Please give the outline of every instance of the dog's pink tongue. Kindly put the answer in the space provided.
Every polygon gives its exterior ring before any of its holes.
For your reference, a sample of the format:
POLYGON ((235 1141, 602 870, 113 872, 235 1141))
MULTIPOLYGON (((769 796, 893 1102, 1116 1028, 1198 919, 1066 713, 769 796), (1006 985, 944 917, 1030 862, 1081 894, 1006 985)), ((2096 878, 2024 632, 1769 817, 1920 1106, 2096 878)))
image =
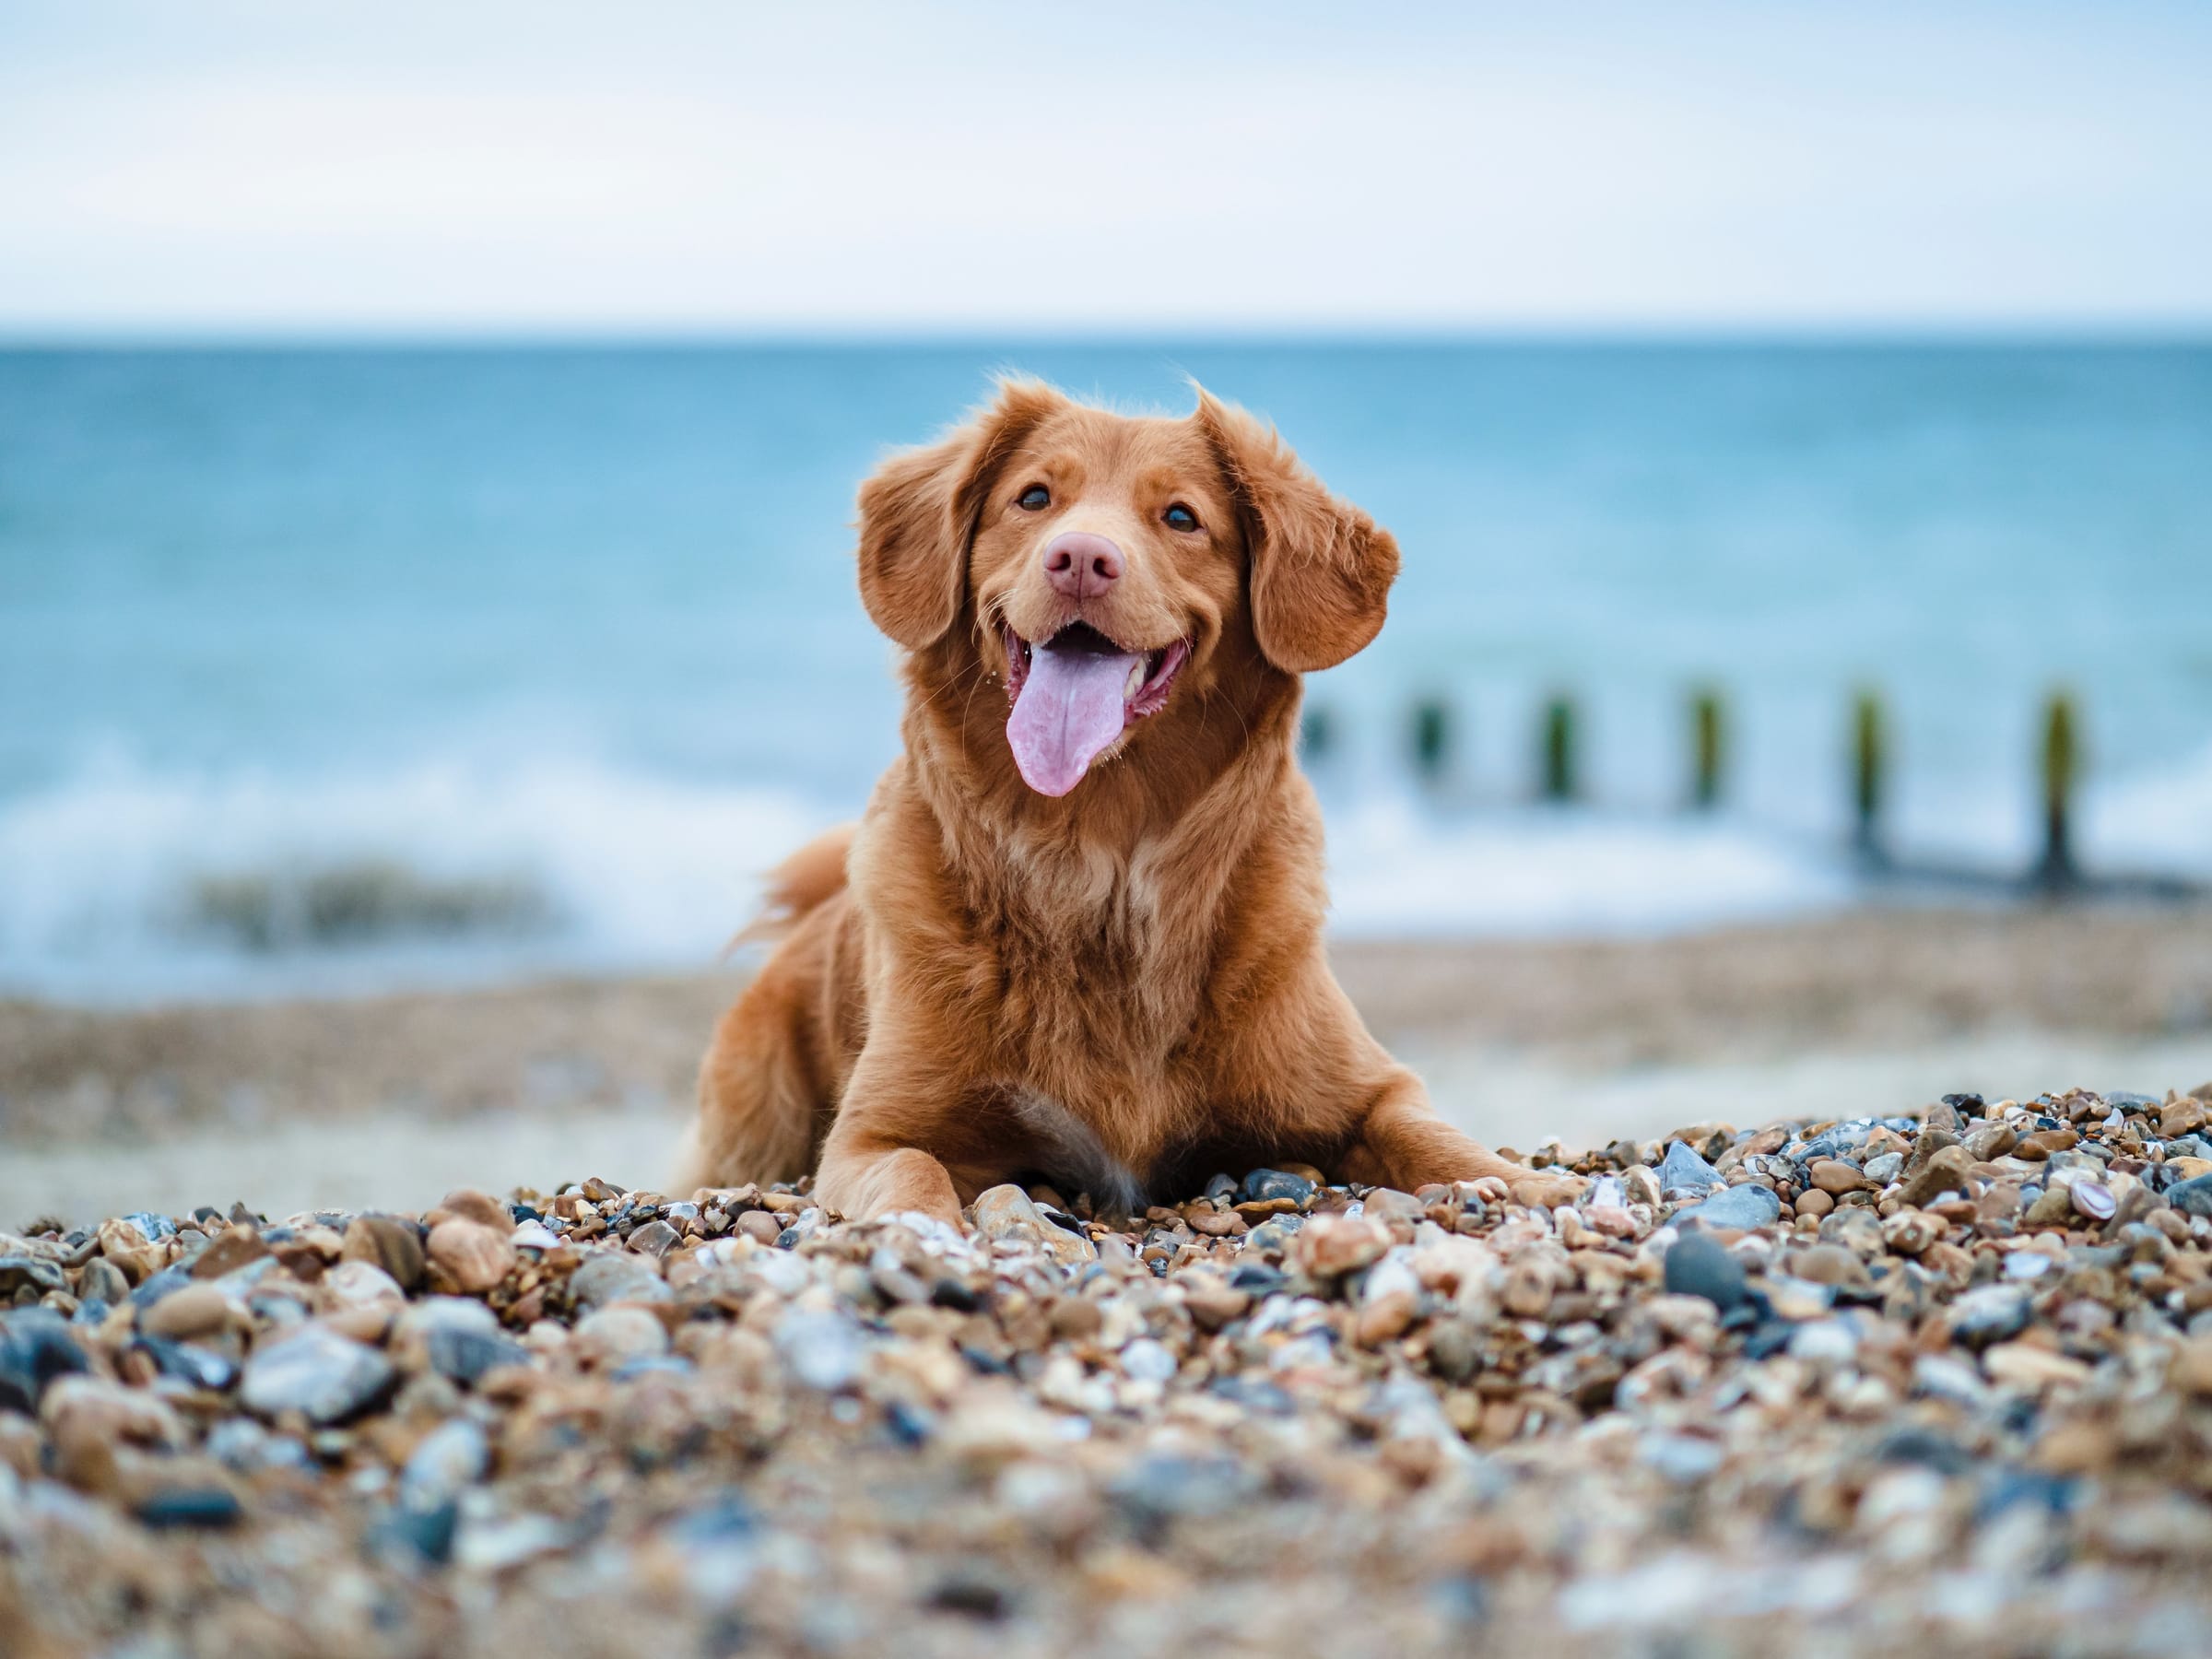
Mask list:
POLYGON ((1032 788, 1048 796, 1065 796, 1083 778, 1091 761, 1121 734, 1125 723, 1125 690, 1132 670, 1142 663, 1139 654, 1038 645, 1006 727, 1009 743, 1022 776, 1032 788))

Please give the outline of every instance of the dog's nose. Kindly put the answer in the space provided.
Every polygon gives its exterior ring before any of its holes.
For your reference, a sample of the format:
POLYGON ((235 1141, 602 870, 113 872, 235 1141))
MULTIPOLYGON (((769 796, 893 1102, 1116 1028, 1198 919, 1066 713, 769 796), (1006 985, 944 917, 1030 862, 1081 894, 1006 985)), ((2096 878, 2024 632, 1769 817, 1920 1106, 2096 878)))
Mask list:
POLYGON ((1078 601, 1102 595, 1118 581, 1124 568, 1120 549, 1108 538, 1091 533, 1072 532, 1056 536, 1044 549, 1043 567, 1048 579, 1057 593, 1078 601))

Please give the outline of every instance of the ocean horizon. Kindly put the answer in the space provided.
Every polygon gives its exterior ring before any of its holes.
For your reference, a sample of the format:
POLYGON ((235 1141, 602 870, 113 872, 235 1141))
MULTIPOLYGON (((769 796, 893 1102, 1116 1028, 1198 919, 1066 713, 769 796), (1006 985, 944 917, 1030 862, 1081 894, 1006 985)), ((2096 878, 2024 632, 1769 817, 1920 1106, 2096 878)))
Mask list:
POLYGON ((926 439, 986 394, 993 371, 1030 371, 1124 407, 1188 408, 1187 376, 1271 418, 1323 477, 1398 533, 1406 568, 1378 645, 1309 686, 1331 737, 1312 763, 1328 818, 1336 927, 1363 935, 1648 933, 1838 909, 1868 895, 1850 853, 1847 726, 1853 697, 1877 690, 1894 738, 1888 831, 1900 855, 2004 872, 2035 856, 2040 708, 2062 688, 2080 709, 2088 759, 2079 850, 2091 870, 2212 877, 2212 352, 2204 342, 1672 336, 1315 339, 261 344, 0 347, 0 991, 90 1002, 265 995, 706 966, 747 912, 756 874, 814 830, 854 815, 899 742, 890 651, 859 608, 849 563, 853 489, 885 452, 926 439), (1538 723, 1560 695, 1579 710, 1581 805, 1535 802, 1538 723), (1688 813, 1690 696, 1721 696, 1728 737, 1722 806, 1688 813), (1413 761, 1419 704, 1448 711, 1446 759, 1430 779, 1413 761))

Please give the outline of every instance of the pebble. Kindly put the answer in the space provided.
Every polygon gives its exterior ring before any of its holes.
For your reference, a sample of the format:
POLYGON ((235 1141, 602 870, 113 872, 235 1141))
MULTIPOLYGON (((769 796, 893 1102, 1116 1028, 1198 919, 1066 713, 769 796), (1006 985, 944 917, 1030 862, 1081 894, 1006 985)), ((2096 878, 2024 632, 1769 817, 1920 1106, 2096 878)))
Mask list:
POLYGON ((440 1424, 418 1442, 403 1467, 399 1481, 401 1502, 417 1511, 433 1510, 456 1500, 463 1492, 482 1478, 489 1465, 489 1447, 482 1428, 469 1418, 455 1416, 440 1424))
POLYGON ((1293 1215, 1279 1215, 1252 1230, 1247 1240, 1253 1249, 1263 1252, 1278 1252, 1286 1249, 1296 1233, 1303 1229, 1304 1218, 1293 1215))
POLYGON ((1944 1193, 1964 1190, 1971 1159, 1963 1147, 1950 1146, 1940 1148, 1907 1174, 1896 1196, 1900 1204, 1920 1207, 1944 1193))
POLYGON ((51 1291, 66 1290, 68 1280, 59 1264, 32 1256, 0 1256, 0 1301, 11 1300, 26 1289, 35 1296, 51 1291))
POLYGON ((1811 1181, 1818 1189, 1835 1196, 1856 1191, 1865 1184, 1865 1178, 1857 1167, 1833 1158, 1812 1162, 1808 1171, 1811 1181))
POLYGON ((385 1216, 366 1215, 355 1218, 344 1231, 342 1251, 343 1260, 366 1262, 378 1267, 406 1292, 412 1293, 422 1286, 427 1260, 421 1237, 414 1223, 385 1216))
POLYGON ((1963 1292, 1951 1308, 1950 1329, 1955 1340, 1978 1347, 2010 1339, 2028 1327, 2032 1306, 2027 1292, 2009 1286, 1991 1285, 1963 1292))
POLYGON ((218 1392, 228 1389, 237 1375, 238 1367, 222 1355, 204 1347, 143 1332, 133 1345, 133 1350, 150 1359, 159 1375, 179 1381, 190 1386, 218 1392))
POLYGON ((1836 1288, 1832 1285, 1807 1279, 1774 1270, 1765 1277, 1764 1292, 1774 1313, 1784 1320, 1808 1320, 1825 1315, 1836 1303, 1836 1288))
POLYGON ((1903 1257, 1918 1257, 1933 1243, 1939 1241, 1948 1232, 1948 1224, 1941 1218, 1915 1209, 1904 1209, 1888 1218, 1881 1224, 1882 1239, 1888 1249, 1903 1257))
POLYGON ((1664 1285, 1670 1294, 1700 1296, 1724 1312, 1746 1303, 1750 1299, 1746 1273, 1726 1248, 1702 1232, 1684 1232, 1666 1252, 1664 1264, 1664 1285))
POLYGON ((1668 1198, 1692 1196, 1726 1185, 1725 1181, 1705 1159, 1681 1140, 1670 1144, 1657 1172, 1662 1195, 1668 1198))
POLYGON ((90 1362, 63 1320, 50 1310, 28 1307, 0 1317, 0 1409, 35 1414, 47 1387, 58 1377, 88 1371, 90 1362))
POLYGON ((138 1328, 156 1335, 185 1341, 221 1331, 229 1318, 229 1302, 221 1290, 210 1284, 202 1283, 187 1286, 139 1312, 138 1328))
POLYGON ((574 1328, 574 1351, 586 1365, 609 1368, 640 1359, 656 1358, 667 1352, 669 1344, 667 1329, 650 1308, 633 1304, 618 1304, 598 1309, 579 1320, 574 1328))
POLYGON ((515 1224, 510 1207, 492 1194, 477 1189, 465 1187, 451 1191, 425 1218, 432 1231, 447 1218, 462 1218, 503 1235, 515 1224))
POLYGON ((1487 1646, 2187 1651, 2212 1550, 2197 1492, 2212 1488, 2212 1231, 2190 1205, 2206 1116, 2143 1097, 2058 1095, 2018 1105, 1955 1095, 1913 1120, 1694 1129, 1548 1161, 1589 1183, 1578 1204, 1546 1211, 1442 1183, 1413 1194, 1326 1184, 1307 1170, 1255 1171, 1120 1228, 1076 1219, 1043 1189, 986 1192, 969 1232, 918 1219, 847 1227, 799 1192, 759 1187, 672 1197, 593 1182, 510 1203, 464 1188, 426 1216, 119 1218, 90 1232, 0 1235, 0 1258, 58 1270, 18 1273, 16 1292, 53 1301, 0 1315, 0 1641, 34 1652, 635 1652, 643 1638, 680 1652, 972 1652, 980 1620, 1022 1651, 1461 1651, 1477 1620, 1487 1646))
POLYGON ((541 1252, 559 1248, 561 1239, 540 1220, 532 1219, 518 1224, 510 1236, 510 1242, 519 1250, 528 1249, 541 1252))
POLYGON ((665 1219, 656 1218, 632 1231, 626 1241, 631 1250, 658 1259, 665 1256, 679 1243, 681 1235, 665 1219))
POLYGON ((594 1252, 569 1280, 569 1294, 576 1309, 587 1312, 608 1304, 629 1301, 659 1301, 671 1300, 673 1294, 652 1260, 612 1251, 594 1252))
POLYGON ((394 1327, 387 1347, 404 1363, 417 1368, 425 1363, 439 1374, 465 1387, 473 1387, 488 1372, 503 1366, 529 1363, 530 1350, 503 1332, 498 1319, 481 1301, 461 1297, 432 1297, 411 1304, 394 1327))
POLYGON ((1336 1214, 1313 1217, 1290 1239, 1290 1253, 1300 1269, 1317 1277, 1339 1278, 1378 1261, 1390 1249, 1393 1240, 1386 1226, 1368 1218, 1336 1214))
POLYGON ((452 1288, 465 1294, 483 1295, 499 1287, 514 1265, 517 1254, 509 1236, 511 1222, 496 1226, 456 1216, 433 1227, 426 1242, 429 1264, 442 1274, 452 1288))
POLYGON ((1792 1359, 1827 1365, 1841 1365, 1856 1357, 1859 1346, 1857 1335, 1851 1325, 1841 1318, 1812 1318, 1796 1325, 1791 1333, 1787 1351, 1792 1359))
POLYGON ((88 1374, 60 1377, 51 1384, 39 1414, 48 1428, 59 1462, 84 1468, 86 1453, 96 1450, 106 1455, 123 1444, 170 1453, 179 1448, 188 1437, 178 1413, 160 1394, 88 1374))
POLYGON ((1178 1363, 1171 1352, 1159 1342, 1147 1338, 1140 1338, 1124 1347, 1119 1357, 1123 1372, 1134 1381, 1164 1383, 1173 1379, 1179 1368, 1178 1363))
POLYGON ((380 1350, 311 1324, 255 1352, 245 1367, 240 1390, 242 1403, 266 1418, 296 1411, 316 1425, 340 1422, 361 1411, 384 1394, 394 1379, 394 1369, 380 1350))
POLYGON ((1871 1278, 1865 1265, 1854 1251, 1838 1243, 1823 1243, 1794 1252, 1788 1257, 1789 1270, 1801 1279, 1839 1288, 1862 1289, 1871 1285, 1871 1278))
POLYGON ((2073 1208, 2083 1216, 2099 1221, 2109 1220, 2116 1212, 2118 1201, 2111 1188, 2101 1182, 2088 1180, 2077 1180, 2067 1188, 2073 1208))
POLYGON ((2198 1175, 2170 1187, 2165 1194, 2168 1203, 2176 1209, 2190 1216, 2212 1218, 2212 1173, 2198 1175))
POLYGON ((194 1282, 189 1271, 182 1266, 173 1266, 149 1274, 139 1282, 129 1295, 128 1300, 132 1306, 142 1311, 148 1309, 166 1298, 191 1288, 194 1282))
POLYGON ((1071 1265, 1097 1259, 1096 1248, 1081 1235, 1064 1230, 1048 1219, 1020 1187, 1006 1182, 980 1194, 971 1209, 976 1227, 984 1237, 995 1240, 1021 1240, 1040 1244, 1057 1263, 1071 1265))
POLYGON ((239 1271, 272 1254, 257 1226, 248 1223, 229 1228, 214 1238, 192 1262, 190 1271, 194 1278, 206 1280, 218 1278, 239 1271))
POLYGON ((405 1292, 387 1274, 371 1263, 357 1260, 343 1262, 324 1274, 320 1283, 328 1300, 345 1310, 377 1309, 389 1312, 406 1301, 405 1292))
POLYGON ((1627 1203, 1656 1206, 1662 1202, 1663 1195, 1655 1171, 1651 1167, 1641 1164, 1630 1164, 1624 1169, 1619 1177, 1627 1203))
POLYGON ((103 1303, 111 1307, 127 1300, 130 1288, 129 1281, 116 1265, 103 1257, 97 1256, 87 1263, 79 1274, 76 1292, 82 1301, 103 1303))
POLYGON ((1317 1183, 1300 1175, 1278 1170, 1262 1168, 1254 1170, 1246 1174, 1237 1191, 1239 1201, 1246 1203, 1265 1203, 1286 1201, 1301 1207, 1311 1199, 1317 1189, 1317 1183))
POLYGON ((158 1529, 227 1529, 238 1525, 245 1513, 236 1495, 223 1487, 177 1488, 158 1492, 141 1500, 135 1509, 135 1517, 147 1527, 158 1529))
POLYGON ((810 1388, 826 1392, 839 1391, 851 1385, 858 1377, 865 1352, 854 1324, 843 1315, 828 1310, 795 1309, 784 1315, 775 1332, 775 1346, 794 1377, 810 1388))
POLYGON ((1781 1213, 1780 1199, 1769 1189, 1747 1182, 1717 1193, 1700 1203, 1676 1214, 1674 1220, 1677 1228, 1691 1222, 1710 1229, 1746 1230, 1757 1230, 1774 1221, 1781 1213))
POLYGON ((760 1243, 773 1245, 781 1237, 782 1227, 781 1220, 771 1212, 755 1210, 738 1216, 736 1224, 738 1230, 760 1243))

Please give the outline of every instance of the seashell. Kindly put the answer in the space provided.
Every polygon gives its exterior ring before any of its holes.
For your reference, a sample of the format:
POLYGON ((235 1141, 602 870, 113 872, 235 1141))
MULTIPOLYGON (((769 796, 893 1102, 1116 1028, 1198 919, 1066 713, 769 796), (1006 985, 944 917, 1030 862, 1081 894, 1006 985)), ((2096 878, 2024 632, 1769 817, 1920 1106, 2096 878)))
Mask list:
POLYGON ((2083 1216, 2097 1220, 2108 1220, 2114 1215, 2118 1201, 2111 1189, 2100 1182, 2086 1179, 2077 1179, 2070 1188, 2074 1208, 2083 1216))

